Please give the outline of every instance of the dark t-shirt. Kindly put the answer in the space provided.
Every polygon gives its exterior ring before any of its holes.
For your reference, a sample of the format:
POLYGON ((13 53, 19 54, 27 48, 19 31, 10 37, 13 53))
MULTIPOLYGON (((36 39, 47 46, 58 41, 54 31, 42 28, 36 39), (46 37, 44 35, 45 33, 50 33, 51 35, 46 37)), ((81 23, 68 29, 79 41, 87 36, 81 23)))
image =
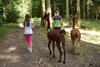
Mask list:
POLYGON ((53 20, 54 18, 54 27, 61 27, 61 23, 62 17, 60 16, 54 16, 53 20))
POLYGON ((62 20, 62 17, 60 16, 54 16, 54 18, 52 19, 57 20, 62 20))

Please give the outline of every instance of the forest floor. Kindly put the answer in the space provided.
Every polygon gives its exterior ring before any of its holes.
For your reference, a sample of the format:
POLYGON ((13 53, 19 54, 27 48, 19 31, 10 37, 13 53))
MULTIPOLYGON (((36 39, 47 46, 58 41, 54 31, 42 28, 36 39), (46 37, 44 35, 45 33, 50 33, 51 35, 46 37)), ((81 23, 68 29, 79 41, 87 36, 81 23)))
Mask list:
POLYGON ((51 57, 45 57, 49 55, 48 46, 47 48, 48 41, 47 36, 44 34, 43 29, 34 29, 33 38, 33 45, 32 50, 33 48, 33 52, 32 54, 28 54, 28 52, 26 48, 26 42, 24 37, 22 28, 18 27, 15 29, 14 29, 8 33, 7 39, 1 40, 0 43, 0 67, 100 67, 100 46, 99 42, 98 44, 90 43, 92 42, 87 42, 85 38, 84 40, 85 37, 90 37, 88 36, 92 37, 92 35, 93 34, 81 36, 83 37, 81 41, 81 54, 80 56, 74 55, 72 54, 71 49, 71 42, 69 34, 66 35, 66 49, 67 53, 66 60, 66 64, 61 63, 57 62, 55 61, 57 61, 59 57, 59 53, 56 47, 55 49, 56 57, 55 59, 51 57))

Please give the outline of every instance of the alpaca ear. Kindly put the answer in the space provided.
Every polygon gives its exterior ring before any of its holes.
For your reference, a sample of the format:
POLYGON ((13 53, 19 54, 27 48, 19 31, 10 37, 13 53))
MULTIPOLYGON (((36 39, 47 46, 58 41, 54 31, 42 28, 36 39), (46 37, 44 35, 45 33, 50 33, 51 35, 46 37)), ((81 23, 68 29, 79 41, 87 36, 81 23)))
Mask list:
POLYGON ((66 31, 64 29, 60 31, 60 34, 66 34, 66 31))
POLYGON ((66 34, 66 32, 63 28, 63 33, 66 34))

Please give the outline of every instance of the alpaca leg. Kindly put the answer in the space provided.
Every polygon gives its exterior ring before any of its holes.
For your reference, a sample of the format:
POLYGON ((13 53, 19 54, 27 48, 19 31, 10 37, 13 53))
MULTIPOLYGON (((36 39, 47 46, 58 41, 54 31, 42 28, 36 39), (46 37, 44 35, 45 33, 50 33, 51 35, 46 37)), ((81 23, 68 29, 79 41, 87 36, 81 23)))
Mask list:
POLYGON ((48 44, 48 48, 51 56, 52 53, 50 48, 51 40, 49 40, 48 44))
POLYGON ((53 41, 53 56, 55 59, 55 41, 53 41))
POLYGON ((60 42, 58 42, 57 45, 60 55, 58 62, 61 62, 62 54, 61 45, 60 47, 60 42))
POLYGON ((63 63, 66 63, 66 53, 65 46, 65 42, 62 42, 62 44, 64 55, 64 59, 63 63))
POLYGON ((78 54, 80 54, 80 39, 78 39, 78 46, 77 44, 78 50, 78 54))
POLYGON ((72 41, 73 52, 75 55, 76 51, 75 52, 76 49, 75 44, 75 40, 72 41))

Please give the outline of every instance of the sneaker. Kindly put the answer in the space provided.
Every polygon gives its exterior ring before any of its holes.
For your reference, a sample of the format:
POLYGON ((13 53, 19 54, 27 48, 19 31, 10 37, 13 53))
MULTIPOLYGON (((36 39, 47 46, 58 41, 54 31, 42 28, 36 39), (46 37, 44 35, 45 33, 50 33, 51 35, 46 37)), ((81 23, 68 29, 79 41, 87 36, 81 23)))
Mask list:
POLYGON ((29 51, 30 54, 32 54, 32 51, 29 51))
POLYGON ((31 48, 27 47, 28 50, 31 48))
POLYGON ((32 53, 32 49, 30 47, 29 52, 31 55, 32 53))

